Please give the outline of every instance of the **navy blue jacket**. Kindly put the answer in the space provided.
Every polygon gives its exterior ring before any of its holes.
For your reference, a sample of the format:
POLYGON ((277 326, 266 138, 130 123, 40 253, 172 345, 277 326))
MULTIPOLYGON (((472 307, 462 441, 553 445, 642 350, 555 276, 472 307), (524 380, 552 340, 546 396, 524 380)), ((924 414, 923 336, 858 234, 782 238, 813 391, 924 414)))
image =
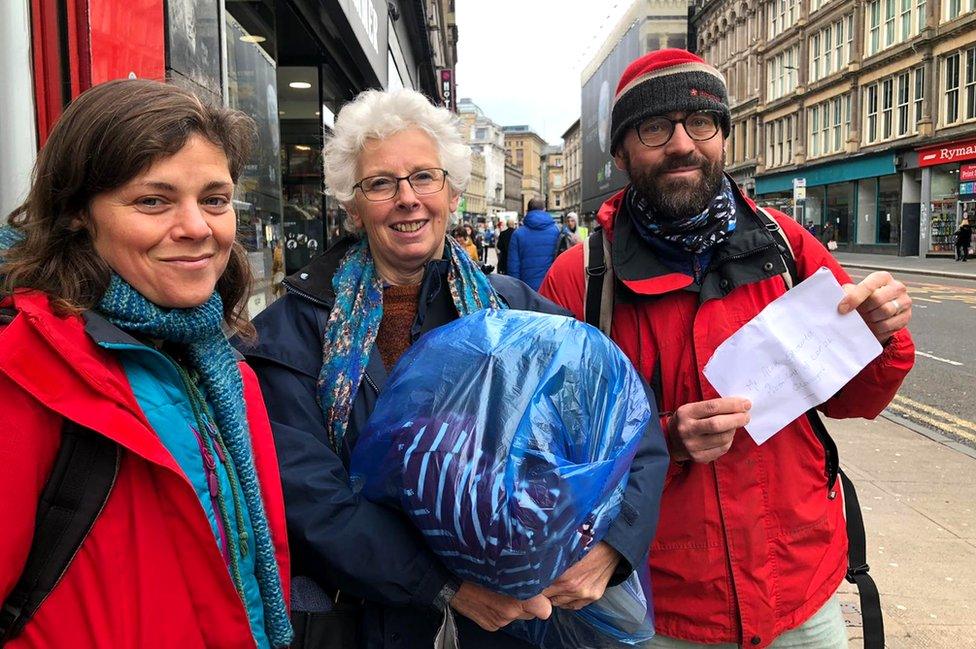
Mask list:
POLYGON ((507 259, 507 274, 521 280, 527 284, 534 290, 538 290, 549 268, 555 259, 557 242, 560 235, 560 230, 549 213, 541 210, 535 210, 527 212, 522 226, 515 230, 510 241, 507 259))
MULTIPOLYGON (((343 240, 284 282, 289 291, 253 320, 260 338, 255 346, 241 348, 259 378, 274 433, 284 491, 293 574, 311 577, 330 595, 337 591, 363 600, 363 647, 429 649, 442 618, 432 604, 451 576, 405 516, 389 508, 369 502, 350 491, 347 469, 350 452, 364 427, 387 377, 378 349, 374 347, 354 404, 339 457, 328 446, 323 417, 316 399, 316 382, 322 362, 322 336, 334 298, 332 278, 351 241, 343 240)), ((618 571, 620 580, 642 561, 656 528, 660 495, 668 458, 655 415, 636 457, 621 512, 605 539, 625 557, 618 571)), ((435 260, 427 264, 411 338, 458 318, 446 283, 447 261, 435 260)), ((489 275, 491 283, 510 307, 548 313, 569 314, 511 277, 489 275)), ((489 634, 458 614, 461 646, 467 649, 528 649, 526 645, 503 633, 489 634)))

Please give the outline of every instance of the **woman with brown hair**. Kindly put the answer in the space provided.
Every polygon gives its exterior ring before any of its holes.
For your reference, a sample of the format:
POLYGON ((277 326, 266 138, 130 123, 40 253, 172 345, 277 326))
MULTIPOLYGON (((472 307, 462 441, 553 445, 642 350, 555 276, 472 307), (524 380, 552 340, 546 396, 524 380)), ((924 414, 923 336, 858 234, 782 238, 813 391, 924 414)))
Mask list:
POLYGON ((226 332, 253 333, 244 312, 250 277, 245 254, 237 242, 232 195, 249 153, 254 123, 240 112, 205 106, 189 92, 151 80, 107 82, 82 94, 64 112, 39 156, 28 200, 11 214, 2 235, 0 346, 0 453, 4 468, 0 475, 0 517, 5 523, 0 546, 0 643, 10 647, 284 647, 293 637, 286 611, 288 559, 283 507, 276 455, 256 378, 230 348, 226 332), (42 578, 52 550, 65 555, 63 571, 42 578), (80 527, 75 548, 65 546, 70 530, 80 527), (84 500, 97 499, 87 521, 84 500), (53 495, 69 504, 48 507, 53 495), (64 475, 84 477, 76 485, 64 475), (58 527, 58 517, 75 522, 58 527))

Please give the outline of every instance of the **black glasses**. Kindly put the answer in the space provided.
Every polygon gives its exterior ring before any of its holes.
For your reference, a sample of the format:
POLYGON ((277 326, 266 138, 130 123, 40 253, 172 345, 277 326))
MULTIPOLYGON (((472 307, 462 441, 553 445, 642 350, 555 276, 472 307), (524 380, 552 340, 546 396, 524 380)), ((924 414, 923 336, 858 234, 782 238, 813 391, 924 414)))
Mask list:
POLYGON ((404 177, 380 175, 363 178, 353 187, 354 191, 357 187, 369 201, 383 201, 392 199, 397 195, 401 181, 406 180, 416 195, 427 195, 437 193, 443 188, 448 174, 446 170, 438 168, 418 170, 404 177))
POLYGON ((664 145, 672 138, 676 124, 682 124, 686 132, 691 139, 697 141, 705 141, 714 137, 719 129, 719 114, 713 111, 703 110, 691 113, 680 119, 674 120, 664 116, 653 116, 638 124, 636 128, 638 137, 642 144, 649 147, 659 147, 664 145))

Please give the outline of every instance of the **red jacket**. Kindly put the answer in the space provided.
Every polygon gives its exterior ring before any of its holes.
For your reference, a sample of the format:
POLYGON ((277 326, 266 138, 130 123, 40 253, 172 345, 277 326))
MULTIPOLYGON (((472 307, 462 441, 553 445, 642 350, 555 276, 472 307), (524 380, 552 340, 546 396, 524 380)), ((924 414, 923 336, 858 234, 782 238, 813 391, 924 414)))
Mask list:
MULTIPOLYGON (((832 596, 845 574, 847 546, 842 497, 828 497, 824 449, 804 416, 759 447, 745 431, 739 429, 729 452, 713 463, 671 462, 664 492, 657 535, 649 551, 656 629, 662 635, 702 643, 739 643, 764 648, 780 634, 805 622, 832 596)), ((683 404, 719 397, 702 372, 716 347, 787 289, 780 273, 786 270, 772 239, 750 206, 739 209, 736 232, 714 255, 699 292, 684 290, 693 278, 666 268, 632 229, 629 217, 614 219, 621 207, 622 191, 603 205, 597 218, 611 237, 618 286, 611 335, 649 381, 658 373, 663 430, 667 430, 667 415, 683 404)), ((914 361, 914 347, 908 331, 901 331, 888 341, 883 352, 836 395, 818 408, 827 415, 836 418, 877 416, 895 394, 914 361)), ((557 258, 539 292, 584 318, 583 246, 576 246, 557 258)), ((801 278, 826 265, 842 284, 852 280, 817 240, 784 214, 774 214, 792 244, 801 278)))
MULTIPOLYGON (((246 610, 235 588, 197 495, 140 410, 118 361, 88 336, 82 317, 58 318, 51 313, 46 297, 37 293, 17 294, 15 304, 20 313, 0 333, 0 522, 0 600, 5 599, 22 571, 31 543, 38 497, 51 471, 60 440, 63 416, 116 441, 123 449, 117 481, 99 518, 61 580, 20 635, 6 646, 12 649, 39 647, 240 648, 254 645, 246 610)), ((250 369, 242 363, 248 419, 256 464, 286 598, 289 570, 283 501, 270 428, 256 379, 250 369)))

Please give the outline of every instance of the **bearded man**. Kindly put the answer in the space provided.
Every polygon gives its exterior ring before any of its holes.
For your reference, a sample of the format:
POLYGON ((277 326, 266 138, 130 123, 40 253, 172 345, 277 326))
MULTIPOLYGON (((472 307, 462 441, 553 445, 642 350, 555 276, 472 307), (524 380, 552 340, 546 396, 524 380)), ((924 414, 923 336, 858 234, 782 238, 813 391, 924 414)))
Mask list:
POLYGON ((672 457, 666 481, 658 530, 649 555, 657 637, 647 646, 658 648, 809 647, 847 649, 847 632, 835 594, 849 567, 843 500, 829 473, 828 442, 806 415, 792 422, 759 447, 746 432, 751 404, 741 397, 721 398, 703 375, 704 365, 722 342, 788 289, 785 277, 807 278, 824 265, 844 287, 845 297, 837 307, 843 314, 856 309, 885 350, 818 410, 831 417, 875 417, 890 402, 914 361, 914 346, 906 327, 911 317, 911 301, 904 286, 885 272, 873 273, 856 286, 818 240, 782 212, 761 213, 724 172, 724 146, 731 127, 726 85, 721 73, 686 50, 658 50, 633 61, 619 81, 612 111, 611 154, 632 182, 599 209, 600 233, 557 258, 539 291, 583 320, 594 298, 586 299, 586 278, 599 283, 611 267, 613 285, 597 297, 597 313, 611 301, 610 322, 600 322, 654 388, 672 457), (608 263, 584 268, 584 248, 608 263))

